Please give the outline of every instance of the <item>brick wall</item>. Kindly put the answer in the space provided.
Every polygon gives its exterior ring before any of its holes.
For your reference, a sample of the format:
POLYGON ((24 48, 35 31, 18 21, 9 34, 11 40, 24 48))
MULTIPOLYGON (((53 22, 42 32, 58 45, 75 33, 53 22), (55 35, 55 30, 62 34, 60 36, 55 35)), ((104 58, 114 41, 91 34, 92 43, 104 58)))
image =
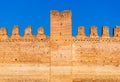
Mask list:
POLYGON ((91 26, 90 32, 90 36, 86 36, 84 30, 84 26, 82 26, 78 27, 78 32, 77 36, 72 37, 72 15, 71 11, 57 12, 59 11, 51 11, 50 16, 50 36, 46 36, 44 33, 44 29, 43 27, 39 27, 37 35, 33 36, 32 33, 32 28, 33 27, 29 26, 25 29, 25 34, 22 38, 19 34, 19 28, 20 27, 16 26, 13 27, 12 36, 10 37, 7 36, 7 30, 4 28, 0 28, 0 77, 0 81, 3 80, 8 81, 9 79, 13 81, 15 77, 19 80, 18 76, 19 77, 23 77, 23 80, 28 79, 34 79, 31 77, 38 77, 35 79, 41 79, 38 81, 53 82, 77 82, 81 81, 83 82, 87 80, 91 81, 95 81, 95 82, 99 80, 104 81, 113 81, 120 81, 120 66, 119 68, 120 62, 120 37, 119 39, 120 33, 120 28, 118 25, 114 30, 114 36, 112 37, 109 36, 109 30, 107 26, 103 26, 103 32, 101 37, 98 36, 97 31, 97 27, 95 26, 91 26), (4 69, 8 69, 7 72, 1 71, 4 69), (11 65, 11 68, 15 68, 13 69, 9 69, 9 65, 11 65), (28 78, 27 74, 28 75, 32 76, 28 78), (6 76, 9 75, 10 77, 6 76))

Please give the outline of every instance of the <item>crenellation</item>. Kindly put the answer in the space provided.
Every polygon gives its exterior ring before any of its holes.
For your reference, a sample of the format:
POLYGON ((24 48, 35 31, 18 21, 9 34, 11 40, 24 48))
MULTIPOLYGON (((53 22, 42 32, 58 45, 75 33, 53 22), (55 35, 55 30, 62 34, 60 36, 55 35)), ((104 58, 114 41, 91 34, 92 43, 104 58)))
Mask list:
POLYGON ((103 26, 102 31, 102 37, 106 37, 104 38, 109 37, 109 27, 107 26, 103 26))
POLYGON ((25 29, 25 36, 31 36, 32 34, 32 28, 33 27, 29 26, 25 29))
POLYGON ((36 37, 36 38, 40 39, 39 38, 43 39, 47 38, 47 37, 44 32, 44 27, 39 27, 38 30, 36 37))
POLYGON ((16 25, 16 26, 13 27, 12 35, 19 35, 20 33, 19 28, 20 27, 16 25))
POLYGON ((0 40, 6 40, 8 37, 7 33, 8 33, 6 28, 2 27, 1 29, 0 27, 0 40))
MULTIPOLYGON (((110 38, 109 33, 109 27, 107 26, 103 26, 102 29, 102 37, 99 37, 97 31, 97 27, 95 26, 91 26, 90 31, 90 37, 88 36, 86 36, 84 28, 86 28, 84 26, 80 26, 79 25, 78 30, 77 36, 79 36, 78 38, 79 40, 79 37, 89 38, 88 39, 92 37, 96 38, 94 37, 99 38, 103 38, 104 40, 104 38, 115 39, 113 37, 119 37, 120 35, 120 26, 116 26, 114 29, 114 36, 112 37, 110 38)), ((16 36, 19 35, 20 37, 20 31, 19 26, 15 25, 17 26, 13 26, 12 35, 12 36, 16 36)), ((29 26, 25 29, 25 37, 27 35, 31 35, 32 37, 32 28, 33 27, 29 26)), ((8 36, 7 33, 7 28, 3 27, 1 28, 0 29, 0 35, 4 35, 8 36)), ((46 36, 44 32, 44 27, 39 27, 38 30, 37 34, 38 36, 41 35, 45 35, 46 36)), ((60 36, 62 35, 66 36, 65 35, 69 33, 65 33, 60 35, 60 32, 58 35, 60 36)), ((66 31, 64 32, 71 32, 67 30, 69 28, 65 28, 66 31)), ((71 35, 73 39, 75 37, 71 35)), ((60 28, 57 29, 61 30, 60 28)), ((57 32, 52 32, 55 33, 57 32)), ((120 38, 115 38, 118 39, 120 38)), ((63 30, 65 29, 61 29, 63 30)), ((55 35, 54 38, 55 37, 56 37, 55 35)), ((55 34, 56 35, 58 34, 55 34)))
POLYGON ((0 35, 2 36, 6 36, 7 34, 7 29, 5 27, 1 27, 3 28, 0 28, 0 35))
POLYGON ((85 37, 86 35, 85 36, 84 26, 79 26, 78 28, 78 32, 77 36, 85 37))
POLYGON ((90 31, 90 36, 91 38, 96 37, 98 37, 97 31, 97 27, 95 26, 91 26, 90 31))
POLYGON ((44 27, 40 27, 39 29, 38 27, 38 33, 36 34, 40 35, 44 35, 44 27))
POLYGON ((114 37, 120 37, 120 26, 116 26, 114 29, 114 37))
MULTIPOLYGON (((7 39, 11 39, 9 38, 13 39, 20 39, 21 38, 20 33, 20 31, 19 26, 15 25, 17 26, 13 26, 12 35, 7 39)), ((19 40, 15 40, 17 41, 19 40)))
POLYGON ((102 36, 99 37, 97 33, 97 27, 95 26, 91 26, 90 32, 90 36, 85 36, 84 26, 79 26, 78 28, 78 32, 77 36, 72 36, 72 15, 71 11, 66 11, 60 12, 55 10, 50 12, 50 36, 46 36, 44 32, 44 27, 42 27, 38 28, 37 33, 34 37, 32 34, 32 28, 33 27, 29 26, 25 29, 25 33, 23 37, 19 35, 19 26, 15 26, 13 27, 12 36, 8 37, 6 28, 0 28, 0 82, 4 82, 7 79, 13 79, 11 80, 7 80, 8 81, 18 81, 19 78, 22 79, 20 81, 26 81, 25 79, 32 79, 27 81, 35 81, 37 80, 35 79, 42 79, 37 81, 39 81, 52 82, 80 82, 88 81, 86 82, 92 81, 96 82, 101 81, 106 81, 110 82, 115 81, 119 82, 120 78, 120 37, 119 39, 120 33, 120 26, 116 26, 114 30, 114 37, 110 37, 109 34, 109 30, 108 26, 103 26, 103 31, 102 36))

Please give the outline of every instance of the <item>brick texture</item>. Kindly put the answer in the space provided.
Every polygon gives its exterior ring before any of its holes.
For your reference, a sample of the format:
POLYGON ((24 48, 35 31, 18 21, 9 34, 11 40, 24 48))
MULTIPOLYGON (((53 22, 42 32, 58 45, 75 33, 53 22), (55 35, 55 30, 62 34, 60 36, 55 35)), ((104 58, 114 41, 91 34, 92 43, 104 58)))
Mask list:
POLYGON ((78 32, 77 36, 72 36, 72 15, 71 11, 69 11, 59 12, 54 10, 50 12, 50 36, 46 36, 44 32, 44 28, 40 27, 38 30, 37 35, 33 36, 32 33, 32 28, 33 27, 29 26, 25 29, 25 34, 23 37, 19 35, 19 28, 20 27, 16 26, 13 27, 12 36, 8 37, 7 34, 7 29, 5 28, 0 28, 0 82, 120 82, 120 30, 120 26, 116 26, 114 29, 114 36, 112 37, 109 36, 109 31, 108 26, 103 26, 103 31, 102 36, 98 36, 97 30, 97 26, 91 26, 90 32, 90 36, 86 36, 84 30, 84 26, 79 26, 78 28, 78 32))

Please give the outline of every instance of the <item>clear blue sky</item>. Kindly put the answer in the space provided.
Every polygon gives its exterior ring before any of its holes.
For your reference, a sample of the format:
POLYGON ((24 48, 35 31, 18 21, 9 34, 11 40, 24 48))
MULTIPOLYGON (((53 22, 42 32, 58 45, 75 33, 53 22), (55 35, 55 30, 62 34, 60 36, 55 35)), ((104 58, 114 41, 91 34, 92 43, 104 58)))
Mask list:
POLYGON ((24 34, 24 30, 28 25, 32 25, 33 29, 33 34, 34 36, 37 32, 37 28, 41 26, 44 26, 45 32, 46 35, 50 35, 50 10, 57 10, 61 11, 66 10, 71 10, 72 12, 72 19, 73 35, 74 37, 77 33, 77 30, 78 26, 85 26, 85 29, 86 35, 89 35, 89 29, 91 25, 94 25, 98 27, 98 33, 101 37, 101 34, 102 26, 106 25, 110 27, 110 35, 111 37, 113 33, 113 29, 116 25, 120 25, 120 0, 0 0, 0 27, 6 27, 8 30, 8 35, 10 36, 12 31, 12 27, 15 25, 19 25, 20 27, 20 35, 23 36, 24 34))

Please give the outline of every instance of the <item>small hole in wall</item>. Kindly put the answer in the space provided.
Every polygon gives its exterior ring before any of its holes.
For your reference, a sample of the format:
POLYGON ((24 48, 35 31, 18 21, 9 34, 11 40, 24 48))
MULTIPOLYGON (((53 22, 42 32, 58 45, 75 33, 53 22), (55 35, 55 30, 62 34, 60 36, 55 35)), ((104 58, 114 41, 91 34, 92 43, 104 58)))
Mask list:
POLYGON ((17 61, 17 59, 14 60, 17 61))

